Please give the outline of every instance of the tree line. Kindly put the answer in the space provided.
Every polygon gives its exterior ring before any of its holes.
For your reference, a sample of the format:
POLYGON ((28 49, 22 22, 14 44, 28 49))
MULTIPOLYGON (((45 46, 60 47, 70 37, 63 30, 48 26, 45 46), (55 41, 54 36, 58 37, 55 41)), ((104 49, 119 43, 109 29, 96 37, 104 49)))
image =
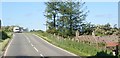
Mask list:
POLYGON ((46 7, 45 14, 46 19, 47 17, 47 22, 46 24, 48 29, 47 30, 48 33, 56 34, 64 37, 71 36, 75 36, 75 32, 78 30, 82 36, 83 34, 87 35, 91 35, 94 30, 95 34, 96 35, 106 35, 119 34, 120 32, 117 30, 119 30, 116 26, 115 24, 114 28, 111 27, 109 23, 108 23, 104 25, 96 25, 89 23, 85 22, 85 20, 89 11, 87 8, 87 6, 85 6, 85 2, 45 2, 46 7))

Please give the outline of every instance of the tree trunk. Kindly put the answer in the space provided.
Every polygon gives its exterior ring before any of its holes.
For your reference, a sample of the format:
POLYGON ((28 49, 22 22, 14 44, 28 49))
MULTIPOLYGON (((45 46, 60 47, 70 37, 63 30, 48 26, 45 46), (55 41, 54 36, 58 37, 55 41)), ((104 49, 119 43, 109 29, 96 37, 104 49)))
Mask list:
POLYGON ((56 19, 56 14, 54 14, 54 29, 56 26, 55 21, 56 23, 55 17, 56 19))

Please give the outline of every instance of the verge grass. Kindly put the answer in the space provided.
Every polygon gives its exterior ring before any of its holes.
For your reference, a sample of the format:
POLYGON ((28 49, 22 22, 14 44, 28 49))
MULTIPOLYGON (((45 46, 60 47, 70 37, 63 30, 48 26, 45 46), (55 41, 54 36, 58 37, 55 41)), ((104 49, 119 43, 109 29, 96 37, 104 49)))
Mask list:
POLYGON ((35 34, 39 36, 45 40, 57 46, 69 51, 77 55, 82 56, 93 56, 97 54, 97 52, 100 52, 101 50, 96 48, 96 47, 88 45, 88 44, 83 43, 70 40, 67 38, 62 39, 58 39, 57 36, 55 36, 51 34, 44 32, 32 32, 35 34))

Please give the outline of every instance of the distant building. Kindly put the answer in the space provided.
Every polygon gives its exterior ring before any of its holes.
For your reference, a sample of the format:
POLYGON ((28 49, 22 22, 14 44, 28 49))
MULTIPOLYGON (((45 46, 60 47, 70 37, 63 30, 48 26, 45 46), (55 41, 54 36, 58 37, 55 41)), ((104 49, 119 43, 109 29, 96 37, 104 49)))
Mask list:
POLYGON ((115 47, 119 44, 116 42, 107 42, 106 45, 106 47, 115 47))

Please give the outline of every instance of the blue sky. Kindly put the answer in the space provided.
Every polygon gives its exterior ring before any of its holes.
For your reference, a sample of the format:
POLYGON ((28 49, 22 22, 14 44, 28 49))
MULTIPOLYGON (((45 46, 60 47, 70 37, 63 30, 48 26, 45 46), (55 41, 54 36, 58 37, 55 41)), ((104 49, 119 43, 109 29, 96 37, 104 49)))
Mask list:
MULTIPOLYGON (((26 28, 26 27, 30 29, 37 29, 46 30, 46 26, 44 25, 46 21, 46 18, 44 16, 44 11, 46 6, 45 6, 44 2, 3 2, 2 4, 2 8, 0 3, 0 11, 2 11, 2 16, 0 13, 0 18, 2 18, 3 24, 3 25, 7 26, 5 25, 18 25, 22 26, 26 28)), ((118 3, 116 2, 86 2, 86 5, 90 11, 88 14, 88 16, 86 20, 88 22, 90 22, 94 24, 104 24, 109 23, 113 25, 116 24, 118 24, 118 3)))
POLYGON ((2 17, 2 3, 0 1, 0 20, 2 17))
POLYGON ((118 3, 116 2, 100 2, 102 3, 98 2, 88 2, 90 3, 86 3, 86 6, 89 8, 87 9, 91 11, 88 13, 88 14, 87 20, 85 20, 94 24, 103 24, 110 23, 113 27, 114 24, 118 24, 118 3))
POLYGON ((4 3, 2 3, 2 11, 3 9, 2 13, 3 25, 6 25, 4 26, 9 25, 19 25, 24 27, 28 27, 30 29, 40 29, 45 30, 45 26, 44 26, 46 19, 45 21, 44 13, 43 13, 45 9, 45 7, 44 3, 40 2, 42 3, 38 2, 40 3, 29 3, 27 2, 28 3, 24 2, 19 3, 21 2, 12 3, 8 2, 9 3, 6 2, 4 3))
MULTIPOLYGON (((46 2, 51 0, 0 0, 3 2, 46 2)), ((84 0, 81 1, 87 2, 118 2, 120 0, 84 0)), ((70 1, 68 0, 58 0, 61 1, 70 1)), ((74 0, 75 1, 80 1, 82 0, 74 0)), ((55 1, 56 0, 54 0, 54 1, 55 1)))

